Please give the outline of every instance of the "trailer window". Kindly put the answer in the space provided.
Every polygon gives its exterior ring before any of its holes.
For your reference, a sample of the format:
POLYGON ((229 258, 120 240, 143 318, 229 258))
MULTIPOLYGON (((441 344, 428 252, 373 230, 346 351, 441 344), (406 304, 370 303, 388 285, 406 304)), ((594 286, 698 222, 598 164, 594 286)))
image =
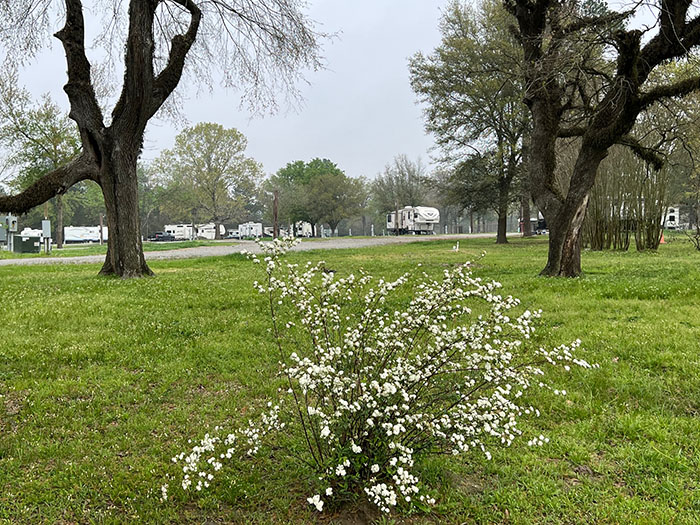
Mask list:
POLYGON ((392 216, 393 215, 389 214, 387 216, 387 222, 392 222, 392 216))

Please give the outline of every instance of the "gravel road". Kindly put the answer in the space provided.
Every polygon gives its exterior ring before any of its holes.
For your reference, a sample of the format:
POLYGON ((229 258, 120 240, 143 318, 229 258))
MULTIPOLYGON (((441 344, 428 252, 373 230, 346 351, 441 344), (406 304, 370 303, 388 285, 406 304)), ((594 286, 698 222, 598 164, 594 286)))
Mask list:
MULTIPOLYGON (((477 238, 494 237, 494 234, 462 234, 458 235, 404 236, 381 236, 369 238, 336 238, 304 241, 295 247, 294 251, 305 251, 321 249, 339 249, 358 248, 439 240, 467 240, 471 238, 477 238)), ((253 252, 259 252, 257 244, 252 241, 240 241, 239 244, 233 245, 207 246, 177 249, 167 251, 145 252, 146 260, 162 260, 195 258, 227 255, 247 250, 253 252)), ((19 259, 0 259, 0 267, 7 266, 52 265, 59 264, 90 264, 103 263, 105 255, 93 255, 91 256, 23 258, 19 259)))

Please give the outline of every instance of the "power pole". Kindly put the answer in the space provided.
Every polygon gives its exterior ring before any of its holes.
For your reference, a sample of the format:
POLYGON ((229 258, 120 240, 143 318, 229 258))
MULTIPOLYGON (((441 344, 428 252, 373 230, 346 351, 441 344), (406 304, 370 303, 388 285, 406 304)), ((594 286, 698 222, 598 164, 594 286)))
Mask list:
POLYGON ((278 207, 279 191, 274 189, 273 194, 273 238, 275 239, 279 237, 278 211, 278 207))

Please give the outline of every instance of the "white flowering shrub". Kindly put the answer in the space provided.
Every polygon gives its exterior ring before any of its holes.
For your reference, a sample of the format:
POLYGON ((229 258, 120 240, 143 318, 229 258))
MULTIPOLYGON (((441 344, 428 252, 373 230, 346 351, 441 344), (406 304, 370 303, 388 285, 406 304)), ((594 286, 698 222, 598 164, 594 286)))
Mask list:
MULTIPOLYGON (((363 495, 385 513, 398 506, 426 506, 435 503, 421 484, 415 462, 428 454, 460 454, 476 449, 491 459, 491 449, 509 446, 521 433, 517 422, 525 415, 539 415, 539 410, 523 401, 525 392, 532 387, 549 389, 564 396, 566 392, 552 389, 543 381, 546 366, 560 366, 568 371, 572 365, 588 368, 592 365, 574 356, 580 341, 548 350, 529 343, 539 312, 519 311, 519 300, 498 294, 500 283, 474 278, 468 264, 445 270, 439 280, 421 272, 416 279, 406 274, 394 281, 377 280, 362 272, 341 277, 321 263, 304 265, 284 264, 280 258, 294 243, 285 239, 262 244, 263 256, 248 256, 263 267, 265 279, 254 286, 268 298, 275 342, 285 383, 280 399, 255 423, 222 437, 206 437, 190 451, 172 459, 181 469, 180 487, 197 491, 207 488, 226 461, 255 454, 266 436, 286 425, 286 432, 297 432, 307 447, 307 460, 318 476, 318 492, 308 496, 308 502, 321 512, 327 503, 363 495)), ((530 445, 542 445, 548 439, 541 435, 528 440, 530 445)))

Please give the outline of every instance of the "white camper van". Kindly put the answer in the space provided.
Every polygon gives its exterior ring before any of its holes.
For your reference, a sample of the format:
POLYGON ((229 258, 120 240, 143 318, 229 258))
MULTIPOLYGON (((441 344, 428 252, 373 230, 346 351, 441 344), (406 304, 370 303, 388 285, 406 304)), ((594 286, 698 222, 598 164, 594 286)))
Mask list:
POLYGON ((398 234, 435 234, 434 227, 440 223, 440 216, 439 212, 436 208, 420 206, 406 206, 398 211, 398 220, 394 211, 387 214, 387 232, 391 234, 396 234, 398 229, 398 234))

